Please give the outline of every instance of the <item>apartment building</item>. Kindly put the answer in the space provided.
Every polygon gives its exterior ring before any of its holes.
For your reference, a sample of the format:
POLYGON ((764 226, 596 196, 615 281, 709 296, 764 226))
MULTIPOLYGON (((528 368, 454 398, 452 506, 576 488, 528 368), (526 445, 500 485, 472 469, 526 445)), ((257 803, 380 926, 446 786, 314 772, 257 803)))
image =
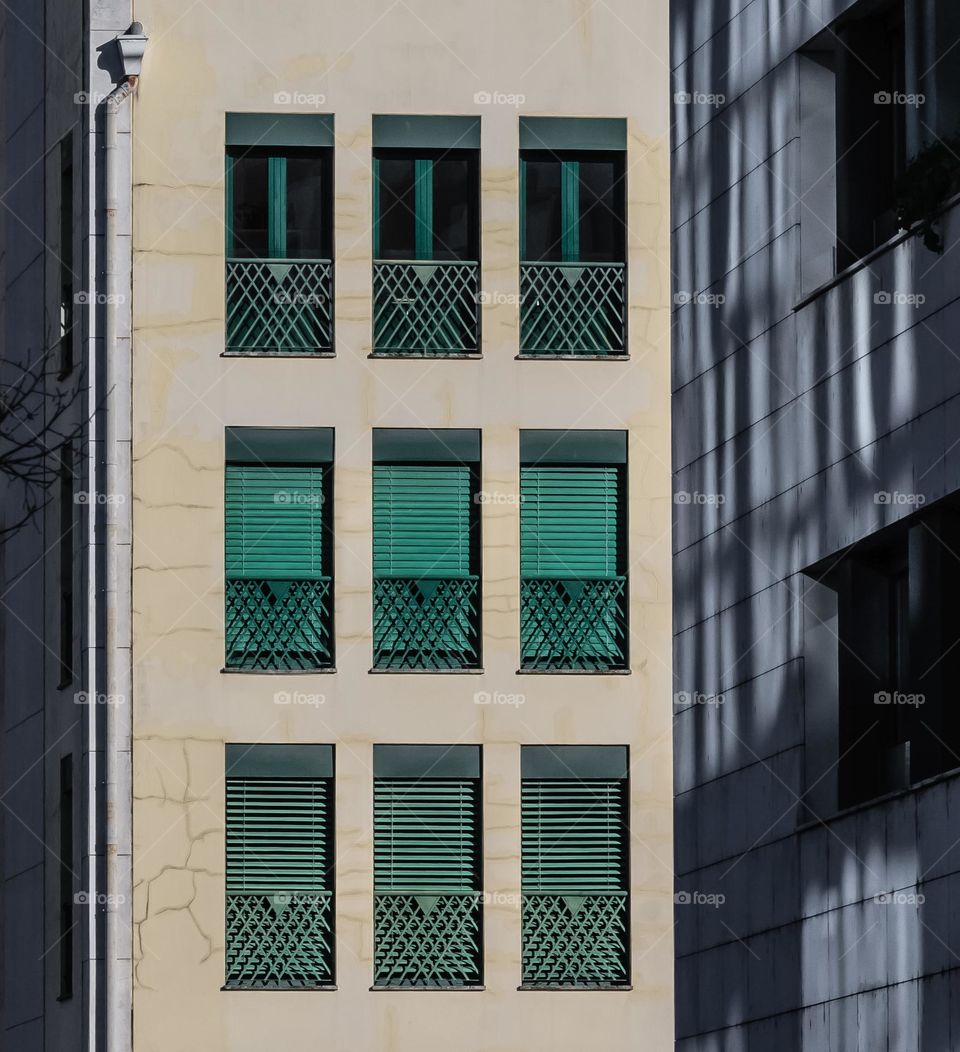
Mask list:
POLYGON ((675 4, 672 19, 675 319, 673 337, 675 688, 677 1047, 685 1052, 734 1048, 924 1052, 957 1046, 957 856, 958 742, 953 703, 959 629, 951 597, 957 567, 958 372, 956 291, 958 65, 959 9, 943 1, 709 4, 675 4))
POLYGON ((628 1049, 642 1033, 660 1049, 673 1043, 670 680, 669 264, 667 15, 657 3, 495 5, 471 14, 440 2, 264 5, 101 0, 69 15, 51 0, 38 12, 5 7, 4 324, 9 364, 28 366, 41 348, 57 359, 44 382, 76 384, 70 452, 37 536, 22 531, 4 548, 3 1043, 19 1049, 258 1049, 280 1040, 287 1048, 628 1049), (29 54, 43 59, 28 96, 20 88, 29 54), (11 230, 36 212, 31 244, 11 230))

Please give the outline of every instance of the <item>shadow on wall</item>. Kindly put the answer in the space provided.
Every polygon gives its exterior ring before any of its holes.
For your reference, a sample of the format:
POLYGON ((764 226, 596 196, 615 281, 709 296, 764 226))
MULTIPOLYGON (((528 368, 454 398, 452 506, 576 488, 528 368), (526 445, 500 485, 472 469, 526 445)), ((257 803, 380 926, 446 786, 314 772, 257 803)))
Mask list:
POLYGON ((960 313, 946 270, 960 235, 960 218, 952 213, 943 225, 948 252, 937 258, 914 239, 894 247, 801 309, 801 231, 812 219, 788 187, 800 152, 795 63, 785 62, 774 26, 788 15, 790 4, 717 0, 673 5, 674 82, 676 100, 674 235, 675 704, 677 1048, 685 1052, 737 1049, 818 1052, 943 1052, 960 1046, 960 997, 949 995, 960 957, 960 789, 950 777, 819 822, 801 804, 807 788, 803 572, 918 510, 889 496, 920 494, 929 505, 960 488, 960 359, 951 344, 960 313), (769 72, 766 83, 723 99, 745 61, 769 72), (734 38, 722 27, 749 5, 761 22, 749 40, 734 38), (686 58, 709 38, 703 57, 686 58))

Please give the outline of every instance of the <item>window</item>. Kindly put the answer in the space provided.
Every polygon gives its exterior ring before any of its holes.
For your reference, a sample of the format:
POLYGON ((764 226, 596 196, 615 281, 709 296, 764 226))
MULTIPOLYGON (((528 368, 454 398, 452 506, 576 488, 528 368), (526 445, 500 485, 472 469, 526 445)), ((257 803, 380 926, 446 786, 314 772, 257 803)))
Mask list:
POLYGON ((286 117, 229 114, 227 126, 226 204, 227 222, 227 351, 234 353, 292 354, 332 353, 333 154, 330 118, 286 117))
POLYGON ((960 765, 960 723, 953 704, 953 685, 960 670, 960 615, 956 614, 954 598, 960 581, 960 563, 954 553, 960 549, 960 512, 948 505, 927 510, 858 545, 844 555, 808 572, 804 597, 804 661, 807 791, 807 807, 818 816, 906 787, 960 765))
POLYGON ((227 460, 225 477, 226 667, 250 671, 309 670, 333 666, 332 471, 333 437, 331 429, 285 429, 229 428, 226 437, 227 460))
POLYGON ((408 356, 476 354, 479 350, 478 282, 479 278, 479 122, 478 118, 402 117, 374 117, 374 353, 408 356))
POLYGON ((448 988, 476 986, 482 982, 480 751, 479 746, 378 746, 374 746, 374 927, 375 985, 379 987, 448 988))
POLYGON ((629 983, 628 749, 620 746, 524 746, 521 753, 522 895, 522 980, 525 987, 570 988, 615 987, 629 983))
POLYGON ((385 670, 450 670, 478 668, 480 660, 479 504, 475 498, 479 490, 480 434, 472 430, 374 430, 373 482, 374 668, 385 670))
POLYGON ((325 745, 231 745, 226 746, 226 989, 293 989, 328 986, 334 983, 333 747, 325 745))
POLYGON ((625 126, 623 122, 541 118, 522 118, 520 168, 521 223, 521 354, 607 355, 625 352, 625 126))
POLYGON ((60 451, 58 498, 59 512, 58 537, 59 565, 59 663, 60 669, 59 688, 69 687, 74 681, 74 617, 75 483, 75 457, 73 443, 67 440, 60 451))
POLYGON ((71 998, 73 991, 74 945, 74 874, 75 864, 73 808, 74 804, 73 781, 73 757, 69 754, 60 759, 59 814, 59 935, 57 944, 59 953, 59 1001, 71 998))
POLYGON ((74 265, 74 200, 73 145, 72 135, 67 135, 60 143, 60 193, 59 234, 60 306, 59 330, 60 378, 65 378, 73 369, 74 313, 75 282, 74 265))
POLYGON ((580 432, 526 431, 521 432, 521 609, 521 669, 533 671, 614 671, 628 668, 628 644, 625 499, 626 437, 623 432, 580 432))

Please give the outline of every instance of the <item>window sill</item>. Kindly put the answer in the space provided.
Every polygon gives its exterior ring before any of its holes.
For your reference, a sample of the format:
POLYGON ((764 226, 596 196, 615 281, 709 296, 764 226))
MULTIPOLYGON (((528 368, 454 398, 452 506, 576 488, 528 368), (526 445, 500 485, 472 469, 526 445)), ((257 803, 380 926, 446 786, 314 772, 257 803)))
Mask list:
POLYGON ((270 352, 225 351, 220 353, 220 358, 239 359, 247 359, 296 360, 331 359, 337 357, 336 352, 332 351, 304 352, 300 353, 270 352))
POLYGON ((220 668, 220 674, 249 676, 254 675, 281 676, 305 676, 335 674, 337 670, 336 666, 296 670, 288 669, 245 669, 225 667, 220 668))
POLYGON ((372 675, 440 675, 444 676, 453 675, 481 675, 485 673, 485 668, 457 669, 388 669, 372 667, 367 672, 372 675))
POLYGON ((416 353, 373 352, 367 355, 367 359, 432 361, 437 360, 482 360, 483 354, 474 352, 456 353, 438 353, 434 354, 416 353))
POLYGON ((297 987, 264 987, 242 986, 230 986, 224 985, 220 987, 220 992, 235 993, 302 993, 335 992, 339 989, 337 985, 324 984, 324 985, 297 987))
POLYGON ((533 984, 522 984, 515 989, 521 992, 563 993, 572 992, 591 992, 598 993, 621 992, 629 992, 633 990, 632 984, 604 985, 586 985, 552 986, 533 984))
POLYGON ((807 832, 833 823, 860 812, 909 796, 922 790, 960 777, 960 766, 930 777, 902 789, 898 789, 859 803, 832 812, 828 815, 807 820, 796 825, 795 833, 807 832))
POLYGON ((519 668, 515 671, 517 675, 525 675, 542 676, 549 675, 572 676, 627 676, 632 675, 632 669, 619 669, 599 671, 595 670, 563 669, 552 669, 548 670, 519 668))
POLYGON ((460 993, 485 991, 486 987, 482 985, 473 985, 457 987, 425 986, 414 987, 384 986, 374 985, 368 988, 370 992, 400 993, 460 993))
POLYGON ((521 361, 602 361, 625 362, 630 360, 630 355, 626 353, 614 353, 603 355, 575 354, 542 354, 520 353, 515 356, 514 360, 521 361))

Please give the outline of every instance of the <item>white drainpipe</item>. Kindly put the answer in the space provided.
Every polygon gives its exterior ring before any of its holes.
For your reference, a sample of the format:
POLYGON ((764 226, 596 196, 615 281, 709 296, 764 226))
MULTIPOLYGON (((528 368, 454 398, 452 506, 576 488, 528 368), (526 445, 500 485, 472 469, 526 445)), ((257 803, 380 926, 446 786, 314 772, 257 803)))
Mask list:
POLYGON ((109 499, 90 503, 101 513, 104 578, 102 585, 104 638, 104 705, 90 704, 91 733, 96 742, 99 716, 104 715, 103 769, 90 778, 94 792, 102 784, 102 796, 90 802, 106 837, 103 847, 105 884, 101 892, 96 879, 97 857, 91 857, 91 933, 95 933, 98 909, 104 910, 104 990, 91 989, 92 1016, 90 1030, 90 1052, 129 1052, 132 1048, 132 660, 132 366, 129 340, 125 350, 117 338, 119 310, 130 312, 131 274, 128 257, 117 249, 117 215, 122 192, 130 193, 130 187, 122 187, 117 125, 121 107, 136 89, 147 38, 138 22, 117 40, 124 77, 104 102, 104 310, 103 314, 104 418, 103 491, 109 499))

